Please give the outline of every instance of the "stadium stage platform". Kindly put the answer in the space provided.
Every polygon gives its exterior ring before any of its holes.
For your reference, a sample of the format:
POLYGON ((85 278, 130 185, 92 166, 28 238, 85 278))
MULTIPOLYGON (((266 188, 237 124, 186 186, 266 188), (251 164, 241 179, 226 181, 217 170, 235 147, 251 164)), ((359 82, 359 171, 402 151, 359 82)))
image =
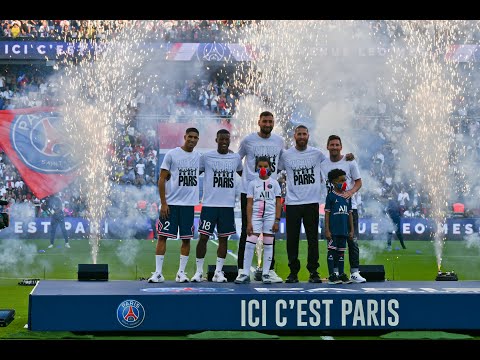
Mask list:
POLYGON ((314 284, 307 283, 266 285, 254 282, 244 285, 229 283, 177 283, 169 281, 151 284, 144 281, 102 281, 40 280, 29 295, 29 308, 28 329, 36 331, 120 331, 221 330, 380 330, 480 330, 480 312, 476 310, 480 300, 480 281, 439 281, 423 282, 391 281, 344 285, 314 284))

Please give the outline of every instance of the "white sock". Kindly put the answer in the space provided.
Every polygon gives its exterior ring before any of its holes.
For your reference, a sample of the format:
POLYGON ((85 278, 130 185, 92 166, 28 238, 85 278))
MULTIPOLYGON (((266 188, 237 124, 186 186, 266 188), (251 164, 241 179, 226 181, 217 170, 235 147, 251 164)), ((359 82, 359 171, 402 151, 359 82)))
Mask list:
POLYGON ((225 260, 224 258, 217 257, 216 263, 216 267, 215 272, 219 272, 222 271, 225 260))
POLYGON ((354 272, 359 272, 359 269, 357 268, 351 268, 351 274, 356 273, 354 272))
POLYGON ((161 275, 163 266, 164 259, 164 255, 155 255, 156 267, 156 272, 160 273, 161 275))
POLYGON ((187 264, 189 257, 189 256, 180 255, 180 261, 179 272, 185 272, 185 268, 187 264))
POLYGON ((249 276, 250 274, 250 269, 252 262, 256 246, 257 245, 249 242, 246 242, 245 250, 244 255, 244 266, 243 273, 249 276))
POLYGON ((204 258, 196 258, 196 272, 199 273, 203 274, 203 268, 204 262, 204 258))
POLYGON ((273 245, 268 245, 264 244, 263 263, 263 269, 262 274, 266 275, 267 274, 269 273, 273 255, 273 245))

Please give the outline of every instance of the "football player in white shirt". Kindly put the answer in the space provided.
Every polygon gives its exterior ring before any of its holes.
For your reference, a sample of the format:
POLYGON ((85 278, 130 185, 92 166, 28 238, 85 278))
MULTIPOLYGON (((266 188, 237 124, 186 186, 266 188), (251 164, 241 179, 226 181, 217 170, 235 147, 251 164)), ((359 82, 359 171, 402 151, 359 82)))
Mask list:
MULTIPOLYGON (((242 229, 238 247, 238 262, 239 275, 243 273, 244 254, 247 236, 246 228, 247 226, 247 187, 250 181, 257 177, 255 166, 257 161, 260 156, 265 156, 269 158, 271 166, 271 175, 272 179, 277 179, 277 170, 279 158, 282 151, 285 147, 284 139, 280 136, 272 133, 275 121, 272 113, 268 111, 263 111, 259 116, 258 124, 260 131, 251 133, 242 140, 238 152, 242 160, 245 159, 242 177, 241 203, 242 221, 242 229)), ((283 279, 277 275, 274 270, 275 260, 275 250, 272 256, 271 268, 269 274, 272 283, 282 283, 283 279)))
POLYGON ((190 240, 194 234, 194 207, 199 201, 199 189, 198 184, 200 153, 194 149, 199 139, 199 131, 195 128, 188 128, 184 136, 184 145, 168 151, 161 165, 161 170, 158 185, 161 203, 159 223, 157 227, 158 239, 156 247, 156 269, 147 282, 164 282, 164 277, 162 273, 167 238, 176 238, 179 231, 182 242, 180 253, 180 263, 176 278, 176 282, 189 282, 185 272, 185 268, 188 261, 190 249, 190 240))
POLYGON ((199 239, 196 249, 196 272, 190 281, 195 282, 200 282, 206 280, 203 274, 204 259, 207 251, 207 243, 215 228, 217 228, 218 240, 216 267, 212 280, 214 282, 228 282, 222 270, 227 253, 228 236, 236 233, 234 213, 235 201, 235 171, 241 176, 243 167, 240 157, 237 153, 229 152, 230 138, 230 132, 225 129, 220 129, 217 133, 216 141, 218 145, 217 150, 213 150, 203 154, 200 161, 200 173, 205 172, 203 184, 204 188, 201 215, 200 214, 199 239))

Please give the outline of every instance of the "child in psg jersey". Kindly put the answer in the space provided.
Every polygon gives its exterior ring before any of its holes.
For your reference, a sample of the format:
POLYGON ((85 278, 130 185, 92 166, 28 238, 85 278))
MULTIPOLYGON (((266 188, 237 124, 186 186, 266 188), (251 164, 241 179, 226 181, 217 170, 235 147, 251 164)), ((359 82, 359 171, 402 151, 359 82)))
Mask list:
POLYGON ((353 239, 354 233, 353 219, 351 198, 346 199, 343 195, 347 187, 346 180, 346 172, 341 169, 333 169, 328 174, 328 179, 333 186, 333 191, 327 194, 325 205, 325 236, 328 241, 327 265, 328 265, 329 274, 328 284, 347 284, 352 282, 344 272, 344 255, 346 248, 347 238, 353 239))
POLYGON ((271 170, 271 166, 270 159, 265 156, 259 156, 256 161, 256 170, 260 176, 251 181, 248 185, 247 190, 247 235, 243 268, 243 273, 239 274, 235 281, 238 284, 250 283, 250 270, 259 235, 263 234, 264 249, 263 256, 262 283, 267 284, 272 283, 269 274, 273 252, 274 234, 278 229, 281 213, 281 189, 277 180, 270 178, 271 170))

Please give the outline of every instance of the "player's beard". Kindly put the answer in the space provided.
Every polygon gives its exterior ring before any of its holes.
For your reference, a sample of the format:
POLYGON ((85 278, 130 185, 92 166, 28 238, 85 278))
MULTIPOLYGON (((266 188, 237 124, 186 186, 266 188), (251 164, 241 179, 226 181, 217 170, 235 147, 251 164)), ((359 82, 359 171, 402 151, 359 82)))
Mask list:
POLYGON ((260 130, 261 133, 265 135, 267 135, 271 134, 271 133, 273 129, 274 128, 268 127, 261 127, 260 130))

